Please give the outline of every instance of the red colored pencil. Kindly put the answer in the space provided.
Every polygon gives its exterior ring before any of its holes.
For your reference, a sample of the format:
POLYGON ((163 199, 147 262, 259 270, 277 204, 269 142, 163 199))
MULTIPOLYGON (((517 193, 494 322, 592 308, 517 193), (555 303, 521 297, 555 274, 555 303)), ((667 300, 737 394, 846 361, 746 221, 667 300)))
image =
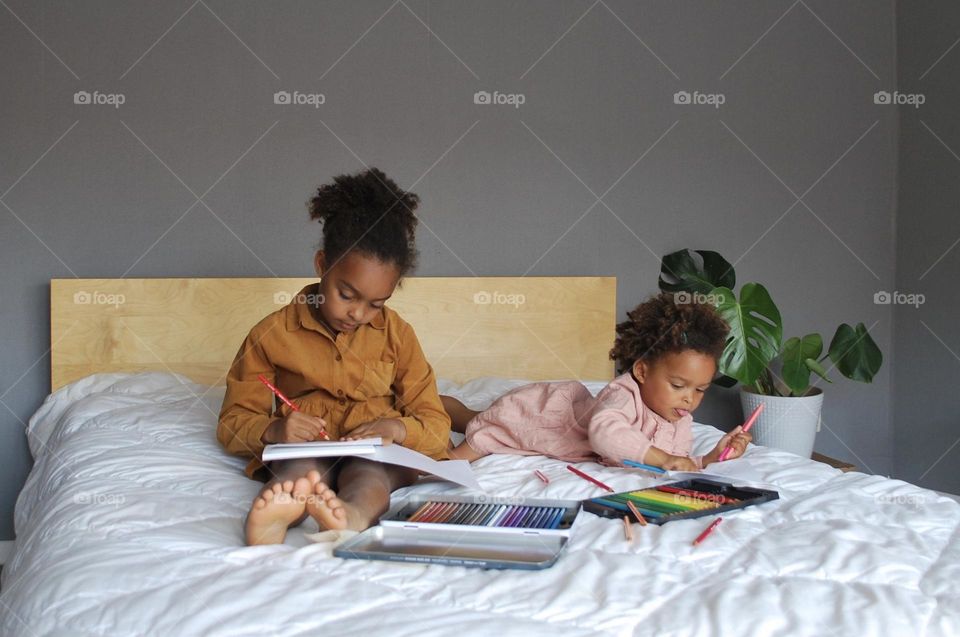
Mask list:
MULTIPOLYGON (((274 385, 263 375, 258 375, 258 379, 265 385, 284 403, 294 411, 300 412, 300 409, 294 404, 274 385)), ((321 429, 321 437, 328 442, 330 439, 326 431, 321 429)))
POLYGON ((612 488, 600 481, 579 470, 571 465, 567 465, 567 469, 582 478, 612 493, 615 491, 612 488))
POLYGON ((704 540, 720 523, 723 519, 718 517, 715 521, 706 528, 693 542, 693 546, 696 546, 704 540))

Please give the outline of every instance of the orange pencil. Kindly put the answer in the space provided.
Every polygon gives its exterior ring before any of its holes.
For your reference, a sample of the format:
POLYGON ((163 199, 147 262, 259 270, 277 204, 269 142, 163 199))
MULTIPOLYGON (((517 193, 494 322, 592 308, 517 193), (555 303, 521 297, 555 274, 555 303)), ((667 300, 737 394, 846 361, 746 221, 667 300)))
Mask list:
POLYGON ((630 522, 628 517, 624 515, 623 520, 625 537, 627 541, 632 542, 633 540, 633 534, 630 522))
POLYGON ((647 522, 644 517, 635 506, 632 502, 628 500, 627 504, 633 514, 641 525, 642 526, 646 526, 647 522))
MULTIPOLYGON (((284 403, 294 411, 300 412, 300 409, 294 404, 274 385, 263 375, 258 375, 258 379, 265 385, 284 403)), ((330 439, 326 431, 321 429, 321 437, 328 442, 330 439)))

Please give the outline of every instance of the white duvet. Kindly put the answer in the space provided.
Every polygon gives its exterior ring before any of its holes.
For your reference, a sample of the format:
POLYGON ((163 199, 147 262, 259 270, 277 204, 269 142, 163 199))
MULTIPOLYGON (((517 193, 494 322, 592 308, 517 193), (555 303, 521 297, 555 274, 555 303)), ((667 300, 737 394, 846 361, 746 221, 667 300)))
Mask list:
MULTIPOLYGON (((227 635, 231 636, 312 635, 659 635, 960 635, 960 504, 904 482, 858 473, 846 473, 776 450, 751 446, 746 457, 764 480, 779 489, 781 500, 727 515, 718 529, 696 549, 690 545, 707 521, 681 521, 635 529, 634 543, 625 541, 622 524, 581 512, 565 552, 552 568, 541 571, 498 571, 332 558, 332 545, 309 543, 303 533, 317 530, 310 522, 290 533, 284 546, 244 547, 241 521, 260 485, 242 476, 245 460, 224 454, 213 434, 224 389, 199 386, 171 374, 102 374, 83 379, 53 394, 30 421, 28 437, 36 462, 16 505, 16 550, 4 568, 0 601, 3 635, 227 635)), ((565 470, 563 463, 545 458, 496 455, 473 463, 481 485, 492 494, 581 499, 598 495, 596 488, 565 470), (546 487, 533 474, 536 467, 553 478, 546 487)), ((441 388, 479 409, 517 382, 485 379, 457 388, 444 382, 441 388)), ((581 467, 621 491, 647 482, 636 472, 586 463, 581 467)), ((696 452, 713 447, 721 432, 696 424, 696 452)), ((400 492, 464 491, 444 483, 426 482, 400 492)))

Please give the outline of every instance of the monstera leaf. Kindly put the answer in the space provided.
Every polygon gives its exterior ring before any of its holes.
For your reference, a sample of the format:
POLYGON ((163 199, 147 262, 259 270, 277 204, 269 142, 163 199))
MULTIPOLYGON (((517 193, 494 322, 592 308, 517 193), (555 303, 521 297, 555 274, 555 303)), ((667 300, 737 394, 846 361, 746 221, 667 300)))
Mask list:
POLYGON ((838 369, 845 377, 858 381, 867 383, 872 382, 873 378, 882 365, 882 354, 878 347, 869 334, 863 323, 858 323, 855 329, 844 322, 838 328, 832 340, 828 350, 829 356, 838 369))
POLYGON ((779 354, 782 337, 782 323, 779 311, 766 289, 758 283, 747 283, 742 287, 739 302, 730 288, 718 287, 709 292, 717 299, 717 311, 731 328, 720 362, 720 372, 737 380, 745 385, 753 385, 770 362, 779 354))
POLYGON ((794 337, 787 340, 784 344, 782 355, 782 370, 783 380, 794 396, 804 396, 809 388, 811 371, 816 373, 827 381, 832 382, 826 375, 826 371, 818 361, 823 349, 822 337, 816 333, 812 333, 800 338, 794 337))
POLYGON ((694 251, 699 257, 698 260, 688 248, 668 254, 662 258, 659 288, 665 292, 686 292, 707 294, 717 287, 732 289, 735 285, 735 272, 732 265, 717 252, 702 250, 694 251))

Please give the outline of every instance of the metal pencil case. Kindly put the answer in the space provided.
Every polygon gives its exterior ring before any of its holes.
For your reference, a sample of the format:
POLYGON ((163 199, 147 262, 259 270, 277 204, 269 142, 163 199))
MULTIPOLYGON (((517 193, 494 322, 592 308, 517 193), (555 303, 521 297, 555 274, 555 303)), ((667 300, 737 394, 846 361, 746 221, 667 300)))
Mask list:
POLYGON ((547 568, 555 562, 568 541, 570 530, 580 510, 580 502, 571 500, 551 500, 520 498, 500 498, 485 496, 421 496, 403 500, 391 508, 380 520, 380 525, 367 530, 336 548, 334 556, 351 559, 371 559, 438 564, 495 569, 518 569, 533 570, 547 568))

